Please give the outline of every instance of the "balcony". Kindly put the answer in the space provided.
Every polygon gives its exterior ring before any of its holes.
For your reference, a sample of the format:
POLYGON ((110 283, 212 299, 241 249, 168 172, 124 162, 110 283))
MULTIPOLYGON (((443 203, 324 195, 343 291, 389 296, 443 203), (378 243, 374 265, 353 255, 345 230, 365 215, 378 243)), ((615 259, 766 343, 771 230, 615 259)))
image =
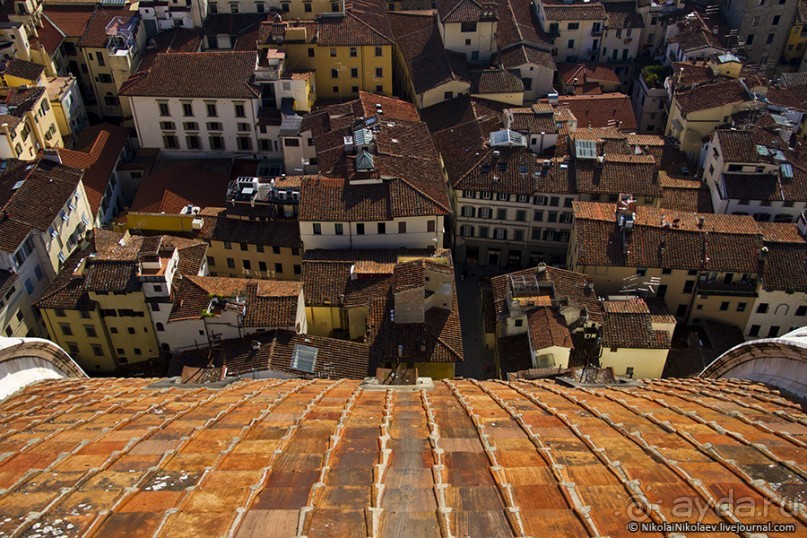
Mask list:
POLYGON ((711 280, 701 279, 698 285, 698 293, 702 295, 727 296, 756 297, 757 282, 753 279, 743 282, 735 282, 727 284, 720 280, 711 280))
POLYGON ((595 37, 598 37, 602 35, 602 30, 601 26, 600 28, 593 27, 591 31, 591 35, 595 37))

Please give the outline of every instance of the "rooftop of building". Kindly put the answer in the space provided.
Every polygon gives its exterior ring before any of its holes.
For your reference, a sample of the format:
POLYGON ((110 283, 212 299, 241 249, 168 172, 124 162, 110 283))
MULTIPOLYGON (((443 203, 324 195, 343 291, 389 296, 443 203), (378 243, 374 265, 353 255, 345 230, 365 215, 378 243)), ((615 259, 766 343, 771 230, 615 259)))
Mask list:
POLYGON ((421 93, 451 81, 460 81, 470 83, 470 74, 464 54, 453 52, 445 49, 439 31, 436 19, 430 11, 405 13, 397 12, 389 12, 388 17, 398 48, 401 52, 408 67, 415 93, 421 93))
POLYGON ((157 55, 148 69, 140 71, 128 79, 119 91, 122 96, 133 96, 179 98, 232 98, 257 99, 261 94, 253 83, 254 71, 257 64, 257 51, 208 51, 206 52, 168 52, 157 55), (192 80, 198 83, 187 84, 192 80))
POLYGON ((207 245, 201 241, 165 235, 146 237, 94 229, 91 243, 76 250, 67 260, 56 277, 45 289, 36 304, 41 308, 87 311, 95 309, 95 303, 90 296, 90 291, 129 293, 140 289, 139 275, 141 274, 140 261, 142 257, 169 256, 176 250, 179 255, 177 270, 180 274, 197 275, 204 264, 207 245))
POLYGON ((303 181, 300 214, 301 220, 340 220, 356 218, 360 220, 388 220, 392 216, 441 215, 449 212, 450 206, 447 189, 442 179, 439 156, 430 136, 426 124, 419 121, 415 107, 408 102, 361 92, 358 100, 343 104, 329 106, 305 117, 299 131, 312 131, 322 178, 303 181), (330 191, 330 195, 324 195, 325 189, 330 191))
POLYGON ((112 175, 129 138, 129 130, 106 122, 89 128, 82 132, 75 149, 68 149, 60 148, 58 152, 63 164, 84 171, 83 180, 84 188, 94 216, 97 213, 112 175))
POLYGON ((211 207, 221 207, 225 205, 227 188, 230 181, 231 159, 158 159, 150 173, 141 180, 138 190, 130 208, 130 212, 179 214, 188 205, 202 208, 211 207))
POLYGON ((203 534, 278 533, 285 535, 370 536, 385 530, 405 528, 418 535, 482 533, 491 536, 511 535, 514 526, 528 535, 615 534, 634 520, 649 517, 634 500, 638 490, 657 507, 652 516, 670 520, 672 507, 684 499, 703 508, 706 521, 766 523, 771 515, 740 507, 771 505, 781 523, 795 524, 797 535, 804 524, 792 514, 792 499, 804 495, 805 481, 791 463, 800 459, 803 414, 800 404, 763 385, 734 380, 689 379, 647 382, 635 387, 570 388, 553 381, 478 382, 465 380, 439 382, 429 391, 374 391, 362 388, 360 380, 244 380, 215 389, 167 387, 153 388, 154 379, 52 379, 28 387, 0 403, 6 425, 5 452, 1 463, 4 515, 0 528, 7 533, 27 534, 41 528, 103 535, 130 531, 203 534), (715 495, 728 498, 730 492, 743 492, 730 511, 712 509, 709 500, 715 495), (378 505, 372 518, 364 516, 367 505, 378 505), (622 473, 614 473, 608 463, 619 460, 622 473))
POLYGON ((593 286, 593 281, 591 277, 584 274, 540 264, 538 266, 494 277, 491 280, 494 308, 496 319, 500 319, 509 315, 510 307, 508 296, 513 285, 518 282, 524 277, 530 278, 534 277, 540 287, 543 283, 551 286, 550 302, 559 303, 576 305, 587 312, 589 321, 602 322, 602 309, 593 286))
POLYGON ((295 249, 303 248, 300 238, 299 225, 296 220, 273 219, 269 220, 264 219, 252 221, 243 218, 239 215, 234 219, 227 215, 237 208, 209 207, 200 211, 204 221, 198 237, 206 241, 217 241, 279 247, 295 249))
POLYGON ((188 275, 184 275, 182 279, 175 288, 173 304, 168 322, 197 319, 210 315, 219 315, 225 304, 232 301, 237 302, 243 307, 243 327, 248 328, 276 329, 281 328, 295 328, 303 283, 298 281, 286 281, 188 275))
POLYGON ((449 251, 393 250, 307 250, 303 263, 303 278, 307 305, 351 308, 361 306, 369 309, 367 321, 368 333, 366 339, 371 348, 371 357, 378 362, 395 361, 402 358, 419 362, 454 362, 463 360, 462 342, 456 289, 453 276, 453 265, 449 251), (451 282, 451 304, 426 308, 424 321, 419 323, 404 323, 391 313, 395 308, 394 294, 416 288, 426 288, 429 278, 428 271, 446 274, 451 282))
POLYGON ((478 95, 510 93, 520 93, 524 91, 524 85, 520 75, 520 71, 516 69, 508 69, 492 68, 471 72, 471 94, 478 95))
POLYGON ((213 350, 189 350, 173 355, 168 370, 168 376, 181 375, 184 367, 204 368, 211 364, 216 368, 226 365, 228 375, 235 376, 257 375, 275 377, 313 377, 362 379, 369 375, 370 367, 369 346, 365 344, 319 336, 298 333, 283 328, 251 335, 245 338, 224 340, 213 350), (313 364, 298 365, 295 359, 301 349, 314 356, 313 364))
POLYGON ((638 128, 630 97, 621 93, 615 92, 598 95, 559 96, 559 102, 561 106, 567 106, 577 119, 580 128, 590 125, 596 127, 618 126, 621 131, 634 131, 638 128))
POLYGON ((539 3, 548 21, 576 21, 580 20, 591 21, 606 21, 608 14, 604 4, 598 0, 587 2, 581 0, 569 2, 562 0, 545 0, 539 3))
POLYGON ((680 107, 684 117, 688 114, 704 111, 732 104, 748 102, 754 100, 745 84, 740 79, 730 79, 697 86, 691 89, 677 93, 674 98, 680 107))
POLYGON ((3 76, 10 76, 30 81, 37 82, 44 72, 44 66, 35 63, 17 59, 13 59, 3 62, 0 66, 0 73, 3 76))
POLYGON ((632 228, 624 236, 617 220, 616 204, 592 202, 574 202, 575 221, 578 264, 593 265, 641 267, 756 273, 760 271, 760 253, 762 246, 762 238, 755 220, 749 216, 696 213, 640 206, 635 208, 632 228))
POLYGON ((44 159, 32 162, 12 160, 4 161, 0 166, 0 240, 0 249, 13 254, 32 230, 43 234, 47 231, 61 211, 75 195, 83 174, 80 170, 61 165, 44 159))

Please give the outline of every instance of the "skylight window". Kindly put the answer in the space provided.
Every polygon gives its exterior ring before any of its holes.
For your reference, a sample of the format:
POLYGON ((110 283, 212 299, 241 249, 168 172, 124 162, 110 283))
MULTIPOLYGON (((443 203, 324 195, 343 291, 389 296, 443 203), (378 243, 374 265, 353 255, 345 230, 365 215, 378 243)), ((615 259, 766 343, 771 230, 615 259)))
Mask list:
POLYGON ((527 143, 526 137, 522 134, 511 130, 501 130, 490 133, 489 140, 491 146, 526 147, 527 143))
POLYGON ((294 350, 290 367, 293 369, 310 373, 314 373, 315 371, 316 360, 318 352, 318 348, 306 345, 296 344, 294 350))
POLYGON ((591 140, 575 140, 575 146, 576 158, 581 159, 595 159, 597 156, 596 147, 596 143, 591 140))

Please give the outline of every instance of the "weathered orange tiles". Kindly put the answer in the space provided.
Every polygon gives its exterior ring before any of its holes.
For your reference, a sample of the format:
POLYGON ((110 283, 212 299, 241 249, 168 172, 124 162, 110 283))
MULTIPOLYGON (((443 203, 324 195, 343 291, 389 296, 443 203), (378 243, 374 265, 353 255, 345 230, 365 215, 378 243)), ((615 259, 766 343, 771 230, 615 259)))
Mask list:
POLYGON ((293 380, 242 381, 217 389, 152 389, 148 379, 49 381, 35 384, 0 403, 0 534, 33 535, 47 528, 68 535, 128 536, 186 536, 219 535, 285 537, 301 534, 312 536, 438 536, 447 528, 455 536, 508 536, 522 532, 535 536, 587 536, 591 524, 600 535, 627 536, 626 526, 635 511, 630 488, 636 488, 657 506, 657 516, 674 522, 694 519, 673 509, 684 499, 701 509, 701 521, 783 522, 796 525, 796 536, 807 532, 802 522, 776 504, 805 496, 807 415, 786 397, 755 384, 704 380, 660 381, 630 389, 573 389, 550 382, 444 382, 425 392, 363 391, 355 381, 293 380), (737 504, 734 515, 715 512, 707 503, 725 498, 748 500, 752 506, 744 513, 737 504), (766 500, 761 487, 768 488, 774 495, 766 500))

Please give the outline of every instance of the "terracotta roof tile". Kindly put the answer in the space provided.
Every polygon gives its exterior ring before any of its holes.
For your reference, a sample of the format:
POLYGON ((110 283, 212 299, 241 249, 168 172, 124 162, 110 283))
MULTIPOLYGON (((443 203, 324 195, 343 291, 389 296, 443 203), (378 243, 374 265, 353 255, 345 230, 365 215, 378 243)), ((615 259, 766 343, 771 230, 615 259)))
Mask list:
POLYGON ((560 0, 550 0, 541 2, 547 20, 569 20, 573 21, 578 20, 606 20, 607 14, 605 7, 600 1, 594 1, 586 3, 574 3, 568 4, 560 0))
POLYGON ((529 311, 527 315, 529 340, 533 349, 538 350, 554 346, 569 348, 570 349, 574 347, 569 329, 563 316, 553 308, 541 307, 529 311))
POLYGON ((621 311, 609 311, 607 306, 602 328, 601 345, 606 348, 655 349, 669 349, 671 345, 668 333, 661 331, 654 331, 651 322, 651 317, 649 313, 637 313, 621 311))
POLYGON ((66 37, 80 38, 84 33, 93 15, 95 9, 94 6, 63 6, 48 6, 44 13, 44 18, 48 19, 66 37))
POLYGON ((0 209, 6 217, 0 219, 0 247, 7 252, 15 252, 31 231, 46 233, 61 210, 68 202, 76 191, 82 177, 82 171, 48 161, 40 161, 31 163, 20 161, 9 161, 7 168, 0 176, 0 209), (25 181, 17 189, 13 188, 20 181, 25 181))
POLYGON ((487 69, 485 70, 472 72, 471 77, 472 81, 471 86, 471 93, 480 95, 504 93, 519 93, 524 91, 524 87, 518 70, 494 69, 487 69))
POLYGON ((475 0, 436 0, 435 4, 438 15, 443 23, 478 22, 483 14, 482 2, 475 0))
POLYGON ((600 194, 625 193, 631 193, 637 196, 648 196, 657 197, 661 195, 658 174, 658 165, 655 158, 651 155, 630 155, 606 153, 601 167, 595 160, 587 160, 575 159, 575 175, 578 192, 600 194))
POLYGON ((593 286, 593 281, 591 277, 584 274, 543 265, 499 276, 493 277, 491 281, 496 318, 500 319, 507 316, 509 311, 508 298, 508 290, 510 286, 510 277, 514 278, 534 275, 539 283, 543 282, 550 283, 554 286, 554 301, 568 301, 568 302, 586 310, 591 321, 600 323, 602 319, 602 309, 593 286))
POLYGON ((435 17, 429 12, 402 13, 390 12, 388 16, 398 47, 401 52, 408 67, 410 76, 416 93, 421 93, 450 81, 470 82, 470 73, 464 55, 446 50, 443 46, 435 17))
POLYGON ((121 95, 132 96, 187 98, 237 98, 254 99, 259 97, 259 92, 252 82, 257 60, 257 52, 169 52, 158 55, 148 70, 137 74, 126 82, 121 89, 121 95), (188 80, 203 81, 197 84, 186 84, 188 80))
POLYGON ((206 241, 243 242, 258 245, 283 247, 298 249, 302 247, 299 232, 299 225, 296 221, 290 220, 252 221, 236 218, 227 218, 227 210, 220 208, 209 208, 209 211, 203 211, 204 224, 198 236, 206 241))
POLYGON ((591 82, 604 82, 614 84, 621 84, 620 79, 613 69, 608 64, 595 62, 579 62, 575 63, 557 63, 558 76, 563 83, 567 85, 574 83, 574 78, 578 78, 578 83, 591 82))
POLYGON ((575 222, 579 263, 583 265, 599 265, 637 267, 652 267, 757 273, 759 269, 759 253, 762 246, 759 231, 754 220, 749 216, 701 214, 642 206, 637 207, 635 225, 628 238, 628 247, 623 246, 622 232, 617 228, 614 204, 586 202, 574 202, 575 222), (704 223, 699 226, 701 217, 704 223))
POLYGON ((87 23, 83 33, 77 44, 79 47, 100 48, 105 48, 109 39, 106 30, 107 25, 116 17, 122 17, 127 21, 134 17, 139 17, 137 11, 132 11, 131 6, 126 6, 122 8, 111 8, 98 5, 87 23))
POLYGON ((345 15, 341 17, 318 17, 317 26, 318 43, 325 46, 340 45, 361 46, 376 45, 380 46, 393 44, 394 39, 391 27, 386 15, 386 9, 384 3, 374 0, 346 0, 345 5, 345 15))
MULTIPOLYGON (((252 335, 242 339, 224 340, 212 356, 214 366, 221 366, 225 361, 230 375, 239 375, 268 370, 294 376, 311 376, 308 372, 292 368, 292 360, 296 346, 300 345, 318 349, 313 375, 340 378, 363 379, 370 374, 369 347, 365 344, 305 334, 298 334, 289 330, 274 330, 252 335), (260 349, 253 349, 256 342, 260 344, 260 349)), ((204 367, 209 364, 208 350, 193 350, 180 353, 172 357, 168 371, 169 375, 180 375, 183 366, 204 367)))
POLYGON ((731 80, 701 85, 675 95, 674 100, 680 106, 684 116, 690 113, 706 110, 726 105, 751 101, 752 99, 744 83, 740 80, 732 79, 731 80))
POLYGON ((75 150, 67 149, 59 149, 59 154, 64 165, 70 166, 84 171, 83 183, 93 214, 97 213, 111 176, 129 138, 129 131, 124 128, 105 123, 101 125, 90 127, 82 133, 75 150))
MULTIPOLYGON (((0 403, 0 414, 6 423, 5 455, 0 465, 3 480, 1 532, 24 535, 45 527, 62 532, 114 534, 133 530, 221 534, 371 536, 374 529, 406 528, 419 537, 439 534, 501 536, 512 534, 511 523, 532 536, 614 535, 633 521, 625 509, 637 492, 648 497, 667 521, 676 498, 704 504, 704 521, 731 521, 726 512, 710 509, 711 494, 700 483, 743 491, 732 512, 743 524, 763 523, 771 516, 740 508, 744 504, 784 503, 785 492, 803 490, 804 479, 790 468, 800 449, 798 433, 804 414, 797 403, 762 385, 734 381, 697 379, 648 381, 637 387, 568 388, 551 381, 480 382, 465 380, 438 382, 433 390, 383 392, 362 389, 359 381, 246 379, 220 388, 149 388, 154 379, 53 379, 29 386, 0 403), (378 521, 364 516, 373 490, 384 485, 378 521), (624 481, 603 462, 618 461, 631 482, 624 481), (758 488, 777 493, 773 498, 760 494, 758 488), (93 460, 79 454, 80 450, 97 454, 93 460), (55 471, 60 464, 76 470, 55 471), (450 508, 455 517, 441 518, 450 508), (378 463, 385 472, 371 472, 378 463)), ((266 340, 260 350, 293 349, 294 340, 278 333, 276 341, 266 340)), ((349 356, 322 345, 320 353, 336 365, 349 356)), ((779 518, 802 534, 805 524, 785 510, 779 518)), ((233 348, 234 365, 252 349, 246 341, 240 353, 233 348)))
POLYGON ((605 127, 615 123, 622 122, 620 129, 626 131, 634 131, 638 128, 629 96, 619 93, 608 93, 600 95, 560 96, 559 101, 562 106, 567 106, 577 119, 581 129, 590 123, 592 127, 605 127))
POLYGON ((44 66, 35 63, 17 59, 13 59, 4 63, 4 68, 1 73, 5 76, 11 76, 31 81, 38 81, 44 71, 44 66))
POLYGON ((607 15, 607 21, 605 27, 610 29, 633 28, 644 28, 643 20, 637 12, 636 7, 633 3, 627 3, 623 2, 617 3, 607 2, 603 4, 607 15))
POLYGON ((32 46, 37 47, 40 45, 44 48, 48 55, 53 55, 59 48, 62 44, 65 38, 64 34, 52 21, 49 17, 43 16, 41 19, 42 27, 37 29, 37 36, 29 39, 32 46))

